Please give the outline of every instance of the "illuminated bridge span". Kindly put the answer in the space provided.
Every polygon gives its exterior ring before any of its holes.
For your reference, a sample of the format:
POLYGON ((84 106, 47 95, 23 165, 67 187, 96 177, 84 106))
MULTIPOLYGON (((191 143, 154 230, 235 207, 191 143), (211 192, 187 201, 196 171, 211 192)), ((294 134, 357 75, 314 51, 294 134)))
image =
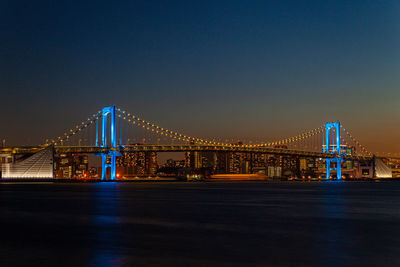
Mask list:
MULTIPOLYGON (((56 138, 47 140, 45 144, 32 147, 8 147, 0 149, 0 154, 33 154, 48 148, 53 148, 55 153, 93 153, 102 157, 102 179, 106 179, 106 169, 111 168, 111 180, 116 179, 116 158, 126 153, 143 152, 198 152, 205 151, 222 152, 259 153, 305 157, 323 158, 326 162, 327 178, 331 176, 331 170, 336 170, 337 179, 341 179, 341 166, 343 161, 350 160, 373 160, 373 155, 352 136, 339 122, 327 123, 319 127, 292 137, 268 142, 262 141, 253 143, 229 139, 221 139, 215 138, 211 139, 189 136, 183 133, 165 128, 113 106, 104 108, 56 138)), ((19 173, 24 172, 19 169, 19 173)))
MULTIPOLYGON (((228 146, 220 145, 213 146, 208 145, 127 145, 123 146, 117 146, 117 148, 89 146, 54 146, 54 153, 80 153, 107 154, 113 151, 117 151, 121 153, 150 152, 227 152, 250 153, 255 153, 298 156, 322 158, 336 158, 336 154, 328 154, 321 152, 295 150, 264 147, 228 146)), ((0 152, 14 154, 31 154, 36 153, 47 147, 45 146, 38 146, 36 147, 12 147, 1 149, 0 152)), ((343 155, 341 159, 348 160, 368 160, 372 158, 369 156, 347 155, 343 155)))

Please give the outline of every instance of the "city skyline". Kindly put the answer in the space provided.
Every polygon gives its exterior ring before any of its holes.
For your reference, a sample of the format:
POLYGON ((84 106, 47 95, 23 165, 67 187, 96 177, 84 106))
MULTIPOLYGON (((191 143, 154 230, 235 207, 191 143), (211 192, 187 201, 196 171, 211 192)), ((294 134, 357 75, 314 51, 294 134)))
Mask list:
POLYGON ((269 141, 295 135, 305 130, 317 127, 328 121, 340 121, 372 152, 400 152, 399 87, 400 53, 397 48, 400 43, 399 4, 394 1, 380 2, 353 1, 349 6, 344 1, 297 3, 293 1, 263 3, 221 2, 184 3, 169 5, 160 1, 149 1, 145 3, 124 5, 118 2, 111 7, 104 1, 92 7, 78 2, 38 3, 11 2, 2 4, 2 20, 8 26, 2 38, 3 43, 0 84, 3 98, 0 139, 6 139, 9 144, 39 144, 46 138, 54 138, 102 107, 114 104, 125 108, 150 121, 195 136, 261 140, 269 141))
POLYGON ((148 0, 142 1, 8 0, 0 2, 0 22, 3 27, 0 36, 0 193, 1 197, 0 214, 2 266, 109 266, 386 266, 400 266, 399 212, 400 194, 400 0, 307 0, 218 0, 148 0))

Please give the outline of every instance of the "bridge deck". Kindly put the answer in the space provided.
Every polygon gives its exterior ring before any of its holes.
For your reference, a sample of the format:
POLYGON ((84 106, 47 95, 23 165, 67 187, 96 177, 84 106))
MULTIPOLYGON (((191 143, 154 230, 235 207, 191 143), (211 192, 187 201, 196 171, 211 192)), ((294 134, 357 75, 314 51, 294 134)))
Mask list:
MULTIPOLYGON (((196 145, 132 145, 128 146, 120 146, 115 149, 107 147, 85 146, 55 146, 55 153, 107 153, 114 150, 122 153, 137 152, 193 152, 197 151, 199 152, 203 151, 216 152, 231 152, 254 153, 261 153, 281 155, 285 155, 309 157, 328 158, 334 158, 336 155, 320 152, 306 151, 292 150, 279 148, 261 147, 233 146, 196 145)), ((23 147, 12 147, 0 148, 0 154, 30 154, 35 153, 45 148, 44 146, 40 146, 30 147, 27 146, 23 147)), ((350 155, 343 155, 341 158, 351 160, 369 160, 373 157, 350 155)))

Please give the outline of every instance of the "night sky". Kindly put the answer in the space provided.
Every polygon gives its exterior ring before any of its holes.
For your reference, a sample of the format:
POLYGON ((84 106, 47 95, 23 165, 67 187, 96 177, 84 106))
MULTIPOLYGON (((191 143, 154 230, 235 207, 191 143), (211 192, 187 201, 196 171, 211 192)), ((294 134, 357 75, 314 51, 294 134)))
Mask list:
POLYGON ((168 128, 183 131, 189 135, 203 137, 264 137, 266 141, 295 135, 305 130, 316 128, 326 122, 338 120, 372 151, 399 152, 400 145, 400 2, 387 0, 319 1, 136 1, 29 1, 0 1, 0 66, 1 114, 0 139, 6 139, 8 144, 39 144, 46 138, 56 137, 104 106, 115 105, 168 128))

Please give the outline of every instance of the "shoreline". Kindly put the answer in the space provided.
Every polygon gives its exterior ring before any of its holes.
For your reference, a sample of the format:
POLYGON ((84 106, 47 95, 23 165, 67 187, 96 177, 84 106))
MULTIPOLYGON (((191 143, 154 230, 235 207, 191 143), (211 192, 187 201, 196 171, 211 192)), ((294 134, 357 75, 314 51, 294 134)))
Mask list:
POLYGON ((163 178, 153 179, 149 178, 137 179, 112 180, 90 179, 30 179, 26 178, 6 179, 0 179, 0 184, 13 183, 147 183, 151 182, 158 183, 304 183, 327 182, 383 182, 400 181, 400 177, 396 178, 358 178, 337 180, 335 179, 325 180, 327 179, 299 179, 295 180, 279 179, 267 179, 263 180, 259 179, 252 180, 250 179, 246 180, 226 179, 213 179, 191 180, 186 180, 174 178, 162 179, 163 178))

